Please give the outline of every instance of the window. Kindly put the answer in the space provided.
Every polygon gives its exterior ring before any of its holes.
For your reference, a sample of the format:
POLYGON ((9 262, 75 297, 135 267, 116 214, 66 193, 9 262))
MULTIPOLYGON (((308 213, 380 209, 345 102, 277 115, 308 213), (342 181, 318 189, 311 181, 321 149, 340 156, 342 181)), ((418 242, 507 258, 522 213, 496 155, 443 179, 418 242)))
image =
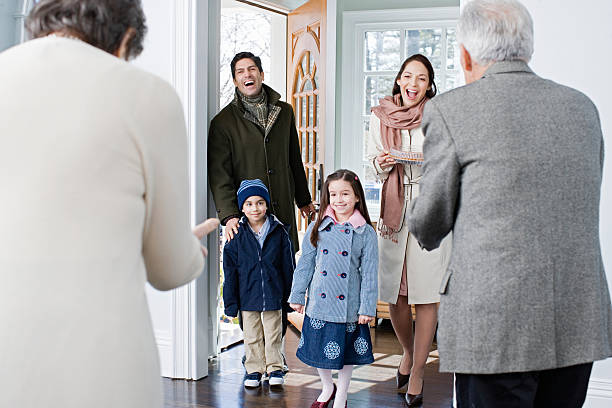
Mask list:
POLYGON ((379 99, 391 94, 396 74, 405 58, 417 53, 423 54, 431 60, 435 73, 435 82, 439 93, 453 88, 462 83, 462 76, 460 69, 458 45, 456 39, 456 30, 454 22, 445 24, 414 26, 407 28, 382 31, 378 29, 363 28, 362 34, 363 48, 363 56, 359 64, 362 68, 358 79, 363 86, 359 100, 363 108, 361 117, 363 133, 362 145, 362 177, 367 198, 367 204, 373 216, 377 216, 379 211, 381 183, 377 180, 373 169, 365 155, 368 139, 369 125, 371 108, 379 104, 379 99))
POLYGON ((456 22, 459 12, 457 8, 442 8, 440 9, 410 9, 371 13, 368 20, 362 12, 344 16, 348 26, 343 32, 345 45, 352 39, 355 52, 350 55, 351 60, 343 57, 343 66, 353 66, 353 90, 347 91, 343 90, 343 104, 354 100, 354 105, 342 108, 341 152, 341 167, 352 169, 359 173, 365 190, 368 209, 372 218, 376 219, 379 214, 382 183, 377 180, 373 169, 366 156, 371 108, 379 104, 379 99, 391 94, 395 77, 403 61, 417 52, 429 58, 435 70, 435 81, 439 94, 463 84, 463 76, 460 68, 458 44, 456 38, 456 22))

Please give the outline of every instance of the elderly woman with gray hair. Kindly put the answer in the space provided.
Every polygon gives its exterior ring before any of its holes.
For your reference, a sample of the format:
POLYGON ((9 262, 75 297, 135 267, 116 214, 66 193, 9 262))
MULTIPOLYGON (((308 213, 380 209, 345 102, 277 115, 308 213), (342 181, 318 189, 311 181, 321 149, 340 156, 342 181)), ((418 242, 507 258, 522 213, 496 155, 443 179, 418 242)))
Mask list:
POLYGON ((125 62, 141 53, 146 21, 139 0, 41 0, 25 21, 33 40, 0 53, 0 121, 2 128, 0 147, 2 199, 0 203, 0 269, 2 273, 0 320, 2 327, 0 342, 3 352, 0 361, 0 407, 149 408, 162 406, 159 362, 145 294, 145 281, 163 291, 188 283, 202 272, 204 261, 200 240, 217 226, 217 220, 210 220, 191 230, 189 221, 188 146, 182 108, 175 91, 164 81, 125 62))

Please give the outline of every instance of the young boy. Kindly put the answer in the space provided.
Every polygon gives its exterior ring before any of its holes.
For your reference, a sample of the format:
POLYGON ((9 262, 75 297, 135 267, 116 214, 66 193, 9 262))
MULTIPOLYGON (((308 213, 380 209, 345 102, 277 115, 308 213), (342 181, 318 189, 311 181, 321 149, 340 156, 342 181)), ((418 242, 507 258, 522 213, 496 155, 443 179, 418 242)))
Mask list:
POLYGON ((289 311, 287 300, 291 290, 293 273, 295 266, 291 240, 286 227, 273 215, 269 213, 270 199, 268 189, 259 179, 242 181, 237 193, 238 206, 244 214, 239 223, 238 233, 224 246, 223 261, 224 276, 223 295, 226 316, 236 317, 239 310, 242 318, 246 359, 244 365, 247 373, 243 385, 249 388, 259 387, 264 373, 268 374, 269 384, 279 386, 284 383, 283 372, 283 359, 281 351, 282 337, 282 310, 289 311))

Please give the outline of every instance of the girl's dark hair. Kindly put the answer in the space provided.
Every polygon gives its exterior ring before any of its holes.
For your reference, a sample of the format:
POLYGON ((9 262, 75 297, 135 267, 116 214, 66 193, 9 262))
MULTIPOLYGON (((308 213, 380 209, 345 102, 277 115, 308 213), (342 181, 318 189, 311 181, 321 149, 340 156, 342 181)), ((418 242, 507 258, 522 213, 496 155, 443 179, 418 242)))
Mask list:
POLYGON ((365 193, 357 175, 352 171, 345 169, 339 169, 327 177, 323 186, 319 211, 314 225, 310 234, 310 241, 314 247, 317 245, 318 241, 319 228, 324 217, 330 202, 329 191, 329 185, 331 181, 342 180, 349 182, 351 185, 353 190, 359 201, 355 205, 355 209, 360 211, 361 215, 365 218, 367 224, 372 225, 366 204, 365 193))
POLYGON ((143 41, 147 30, 145 19, 140 0, 40 0, 29 14, 25 21, 26 28, 32 38, 44 37, 54 32, 59 32, 77 37, 93 46, 112 54, 118 50, 122 39, 130 27, 135 31, 127 44, 127 58, 131 59, 139 55, 143 49, 143 41))
POLYGON ((422 63, 426 68, 428 72, 428 77, 431 88, 427 90, 425 96, 430 99, 434 97, 437 93, 437 87, 434 81, 434 70, 432 65, 428 58, 421 54, 414 54, 406 59, 403 63, 398 73, 395 78, 394 85, 392 91, 392 95, 400 94, 401 90, 397 82, 400 78, 407 64, 413 61, 417 61, 422 63))

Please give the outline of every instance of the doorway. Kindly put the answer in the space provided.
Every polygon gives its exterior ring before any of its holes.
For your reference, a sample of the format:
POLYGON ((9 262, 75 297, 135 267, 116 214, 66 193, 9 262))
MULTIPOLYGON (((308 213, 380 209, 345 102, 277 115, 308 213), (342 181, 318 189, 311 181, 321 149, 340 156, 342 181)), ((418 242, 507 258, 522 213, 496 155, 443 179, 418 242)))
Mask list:
MULTIPOLYGON (((233 57, 239 52, 248 51, 261 58, 266 84, 282 95, 281 100, 286 101, 286 93, 287 13, 250 2, 231 0, 223 0, 221 4, 220 41, 220 62, 219 108, 223 108, 233 100, 235 93, 235 88, 231 74, 230 63, 233 57)), ((218 310, 219 320, 218 348, 222 350, 227 348, 243 339, 242 332, 238 326, 238 318, 232 318, 225 315, 222 296, 219 296, 218 310)), ((219 284, 221 292, 223 285, 223 264, 220 256, 219 284)), ((225 243, 222 235, 220 240, 221 252, 225 243)))

